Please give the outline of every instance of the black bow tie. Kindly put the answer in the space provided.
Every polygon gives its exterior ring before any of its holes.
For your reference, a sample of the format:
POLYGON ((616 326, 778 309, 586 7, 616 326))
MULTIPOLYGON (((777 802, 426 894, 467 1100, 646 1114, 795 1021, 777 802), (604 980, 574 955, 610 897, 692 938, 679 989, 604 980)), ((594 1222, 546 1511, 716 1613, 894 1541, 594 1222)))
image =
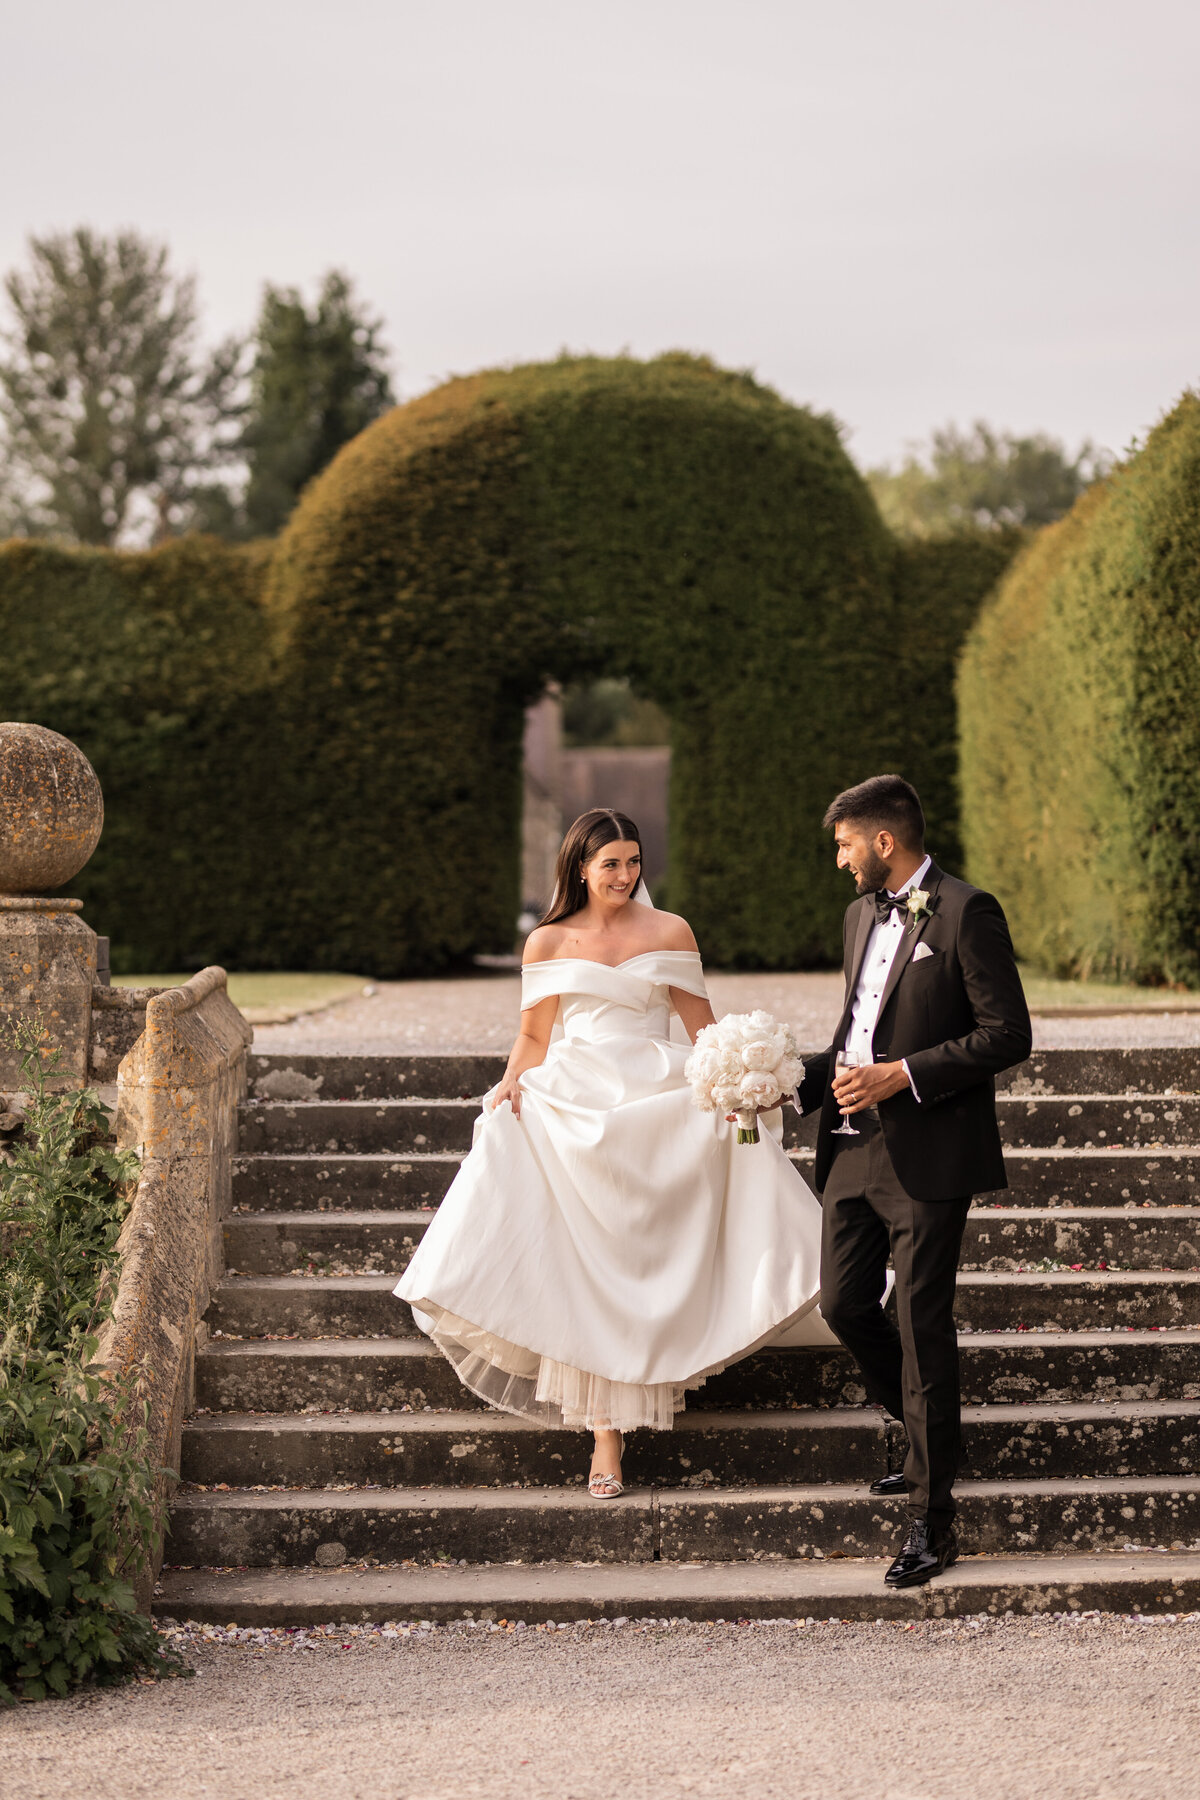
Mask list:
POLYGON ((886 924, 893 912, 907 912, 908 908, 907 895, 893 896, 884 889, 873 894, 876 915, 879 923, 886 924))

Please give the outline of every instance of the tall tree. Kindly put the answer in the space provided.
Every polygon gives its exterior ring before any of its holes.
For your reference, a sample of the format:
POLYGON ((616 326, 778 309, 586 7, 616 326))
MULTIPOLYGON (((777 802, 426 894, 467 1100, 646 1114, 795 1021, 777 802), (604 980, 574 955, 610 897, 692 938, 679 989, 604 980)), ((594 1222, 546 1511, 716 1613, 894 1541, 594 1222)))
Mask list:
POLYGON ((241 442, 249 470, 245 499, 246 525, 252 535, 275 533, 286 520, 303 488, 345 443, 394 403, 387 355, 381 343, 382 322, 368 315, 345 274, 333 270, 325 278, 314 308, 309 312, 298 289, 266 287, 255 337, 248 420, 241 442))
POLYGON ((0 406, 9 486, 19 491, 27 526, 93 544, 112 544, 135 529, 159 539, 189 525, 196 494, 233 450, 240 345, 231 339, 206 359, 198 355, 195 280, 171 274, 166 247, 129 230, 107 238, 83 226, 70 233, 30 239, 30 269, 9 273, 4 286, 12 316, 0 365, 0 406))
POLYGON ((869 471, 868 479, 886 522, 903 535, 928 537, 970 529, 998 529, 1045 524, 1065 514, 1085 488, 1107 471, 1109 459, 1086 441, 1072 459, 1060 441, 1042 433, 1021 437, 995 431, 981 420, 966 432, 952 425, 933 432, 928 448, 914 447, 898 470, 884 467, 869 471))

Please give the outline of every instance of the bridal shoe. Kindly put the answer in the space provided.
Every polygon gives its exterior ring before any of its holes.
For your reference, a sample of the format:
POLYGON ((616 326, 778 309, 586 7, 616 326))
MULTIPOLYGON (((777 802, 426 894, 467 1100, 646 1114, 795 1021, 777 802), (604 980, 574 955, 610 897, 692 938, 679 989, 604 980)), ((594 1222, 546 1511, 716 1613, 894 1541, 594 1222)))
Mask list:
MULTIPOLYGON (((591 1497, 599 1499, 614 1499, 623 1495, 624 1489, 622 1481, 611 1473, 595 1472, 589 1478, 588 1490, 591 1497)), ((622 1433, 620 1439, 620 1455, 623 1459, 625 1443, 622 1433)))

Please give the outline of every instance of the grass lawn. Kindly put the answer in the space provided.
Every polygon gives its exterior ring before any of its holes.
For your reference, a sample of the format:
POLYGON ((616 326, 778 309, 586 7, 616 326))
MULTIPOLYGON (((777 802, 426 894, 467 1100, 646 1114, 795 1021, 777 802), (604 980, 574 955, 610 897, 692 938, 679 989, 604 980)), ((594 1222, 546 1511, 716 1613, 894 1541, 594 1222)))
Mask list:
MULTIPOLYGON (((334 973, 270 972, 229 973, 228 988, 230 997, 252 1024, 285 1022, 301 1013, 318 1011, 360 993, 366 984, 365 977, 334 973)), ((113 974, 112 985, 124 987, 167 987, 181 984, 189 978, 186 974, 113 974)))
MULTIPOLYGON (((367 983, 364 977, 338 973, 254 972, 229 974, 229 996, 253 1024, 283 1023, 303 1013, 319 1011, 360 993, 367 983)), ((1151 1011, 1164 1009, 1200 1011, 1200 994, 1098 981, 1058 980, 1023 966, 1021 973, 1031 1010, 1067 1008, 1102 1011, 1127 1010, 1151 1011)), ((163 987, 177 985, 188 979, 184 973, 113 975, 114 985, 129 987, 163 987)))
POLYGON ((1145 1011, 1168 1009, 1200 1010, 1200 994, 1095 980, 1060 980, 1041 974, 1023 965, 1021 975, 1030 1010, 1052 1007, 1095 1008, 1099 1010, 1130 1009, 1145 1011))

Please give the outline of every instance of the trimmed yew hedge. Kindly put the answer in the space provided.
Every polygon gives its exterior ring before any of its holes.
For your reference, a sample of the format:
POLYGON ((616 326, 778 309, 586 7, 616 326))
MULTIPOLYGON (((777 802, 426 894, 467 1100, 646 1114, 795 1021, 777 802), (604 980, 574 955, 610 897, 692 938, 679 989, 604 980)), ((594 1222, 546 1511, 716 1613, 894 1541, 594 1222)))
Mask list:
POLYGON ((94 859, 68 889, 84 899, 89 922, 112 937, 114 969, 172 970, 218 962, 250 967, 273 958, 269 901, 275 861, 290 830, 282 787, 288 771, 274 736, 269 632, 260 596, 267 555, 261 547, 236 548, 208 539, 185 539, 144 554, 65 550, 26 540, 0 548, 0 717, 42 723, 74 739, 96 768, 105 795, 106 825, 94 859))
POLYGON ((1049 971, 1200 984, 1200 398, 1189 392, 1151 434, 1143 449, 1033 541, 988 603, 968 639, 960 676, 962 775, 967 855, 973 878, 1003 894, 1019 953, 1049 971))
POLYGON ((573 359, 459 380, 381 419, 345 449, 299 504, 271 570, 270 598, 289 644, 286 685, 292 695, 321 685, 337 699, 323 717, 322 762, 331 790, 318 818, 321 910, 330 935, 311 949, 318 961, 388 972, 442 965, 471 951, 509 948, 518 900, 521 711, 549 679, 624 674, 673 718, 670 903, 690 918, 713 962, 782 967, 825 959, 837 948, 846 895, 818 821, 830 794, 878 765, 870 729, 846 728, 849 686, 882 673, 892 621, 888 536, 831 423, 699 359, 674 355, 654 361, 573 359))
POLYGON ((37 720, 74 738, 94 762, 106 793, 107 828, 93 863, 76 884, 93 923, 113 937, 116 968, 185 968, 213 961, 244 967, 350 968, 384 976, 436 970, 511 946, 518 896, 522 710, 546 683, 618 674, 668 710, 673 732, 669 905, 689 916, 711 963, 749 967, 806 966, 840 958, 842 912, 851 894, 819 819, 835 791, 885 767, 908 773, 923 791, 938 857, 957 863, 952 663, 966 625, 1009 548, 967 539, 897 548, 831 422, 701 358, 673 354, 655 361, 570 359, 458 380, 380 419, 346 447, 307 492, 277 543, 240 549, 189 539, 143 555, 66 551, 21 542, 0 552, 0 613, 8 652, 0 671, 0 715, 37 720))
POLYGON ((958 754, 955 682, 957 664, 967 634, 985 598, 1004 573, 1024 540, 1020 532, 963 532, 946 538, 901 541, 896 547, 893 581, 899 624, 894 650, 893 680, 894 767, 901 768, 920 792, 927 823, 927 844, 940 866, 961 875, 964 862, 958 793, 958 754))

